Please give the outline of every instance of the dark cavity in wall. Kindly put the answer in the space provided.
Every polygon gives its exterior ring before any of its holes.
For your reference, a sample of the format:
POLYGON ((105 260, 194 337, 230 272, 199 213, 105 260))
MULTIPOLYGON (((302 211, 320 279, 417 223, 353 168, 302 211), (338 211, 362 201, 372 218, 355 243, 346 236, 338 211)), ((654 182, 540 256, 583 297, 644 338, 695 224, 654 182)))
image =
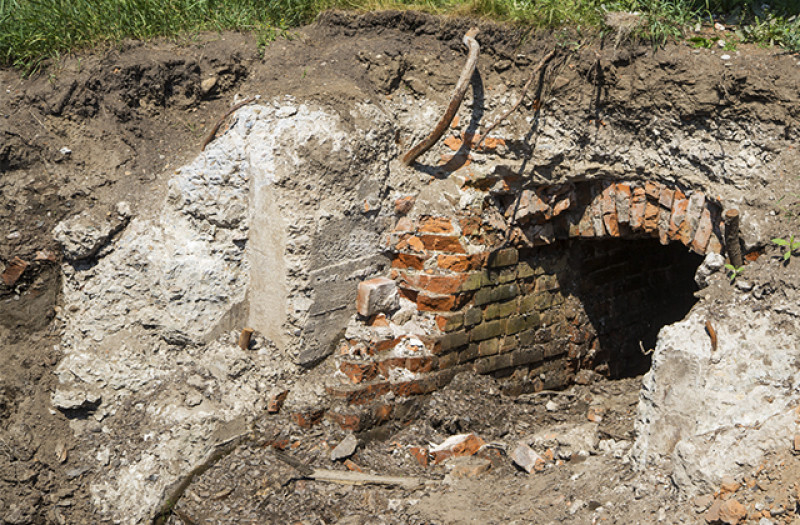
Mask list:
POLYGON ((564 307, 572 321, 570 367, 574 370, 591 369, 613 378, 631 377, 645 373, 650 367, 650 352, 655 346, 659 330, 664 326, 678 321, 685 317, 696 301, 694 275, 703 258, 677 242, 664 246, 655 239, 628 240, 611 239, 607 240, 571 240, 531 251, 525 258, 555 275, 565 300, 564 307))

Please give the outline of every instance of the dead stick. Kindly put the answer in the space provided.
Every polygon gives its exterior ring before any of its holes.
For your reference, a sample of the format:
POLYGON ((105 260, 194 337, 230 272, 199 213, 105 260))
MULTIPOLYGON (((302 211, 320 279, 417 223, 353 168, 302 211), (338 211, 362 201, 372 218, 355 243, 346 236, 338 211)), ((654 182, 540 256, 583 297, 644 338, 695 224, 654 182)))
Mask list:
POLYGON ((528 80, 524 86, 518 100, 515 105, 502 115, 481 134, 480 140, 474 149, 479 149, 487 136, 503 121, 515 111, 521 104, 537 73, 544 67, 545 63, 551 59, 555 55, 555 50, 552 50, 540 60, 533 70, 528 80))
POLYGON ((246 350, 249 348, 251 337, 254 332, 254 329, 249 327, 243 329, 240 334, 238 344, 241 349, 246 350))
POLYGON ((729 209, 724 213, 725 233, 725 242, 730 261, 732 266, 737 269, 743 266, 744 263, 741 251, 741 246, 739 240, 739 211, 734 209, 729 209))
POLYGON ((418 488, 424 484, 420 478, 384 476, 366 474, 354 471, 338 471, 322 469, 315 469, 312 474, 306 477, 315 480, 350 485, 384 485, 399 486, 410 490, 418 488))
POLYGON ((456 85, 453 95, 444 115, 431 133, 422 141, 415 146, 403 156, 402 161, 406 166, 410 165, 421 155, 430 149, 441 137, 449 127, 461 104, 476 66, 480 47, 475 38, 479 31, 478 28, 472 28, 463 36, 463 41, 469 50, 468 58, 456 85))
POLYGON ((399 486, 409 489, 414 489, 423 485, 423 481, 419 478, 385 476, 373 475, 350 471, 338 471, 314 468, 284 452, 276 450, 272 450, 272 454, 278 459, 295 469, 305 478, 320 481, 351 485, 386 485, 399 486))
POLYGON ((226 118, 240 108, 257 100, 257 97, 249 97, 243 101, 238 103, 233 106, 223 115, 212 129, 204 141, 201 147, 201 151, 204 151, 207 145, 214 139, 217 132, 226 118))

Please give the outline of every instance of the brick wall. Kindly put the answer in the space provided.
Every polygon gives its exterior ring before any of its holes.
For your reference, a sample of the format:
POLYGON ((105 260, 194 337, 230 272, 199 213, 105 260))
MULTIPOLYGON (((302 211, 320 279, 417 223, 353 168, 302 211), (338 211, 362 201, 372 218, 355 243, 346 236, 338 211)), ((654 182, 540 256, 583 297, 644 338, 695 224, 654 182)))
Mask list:
POLYGON ((391 275, 402 296, 414 302, 434 326, 429 336, 417 338, 395 337, 385 340, 345 341, 338 364, 344 384, 329 385, 328 392, 344 406, 333 417, 355 428, 390 417, 397 404, 385 402, 386 398, 405 400, 443 386, 459 371, 501 375, 524 374, 532 389, 557 388, 573 382, 579 369, 614 375, 641 373, 647 366, 640 348, 651 348, 659 327, 682 318, 693 303, 693 273, 706 251, 721 252, 720 206, 700 192, 685 193, 679 189, 656 183, 591 182, 535 187, 498 196, 495 210, 480 209, 457 217, 400 217, 387 242, 393 254, 391 275))

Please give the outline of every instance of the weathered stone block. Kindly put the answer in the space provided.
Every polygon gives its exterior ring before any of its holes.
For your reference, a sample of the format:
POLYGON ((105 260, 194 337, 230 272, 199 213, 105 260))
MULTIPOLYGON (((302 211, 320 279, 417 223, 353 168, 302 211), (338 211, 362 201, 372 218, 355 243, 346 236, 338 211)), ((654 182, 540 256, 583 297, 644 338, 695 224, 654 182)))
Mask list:
POLYGON ((535 270, 529 263, 524 261, 520 261, 517 266, 517 277, 520 279, 524 279, 535 276, 535 270))
POLYGON ((384 277, 380 277, 361 282, 358 286, 356 307, 359 314, 366 317, 382 312, 387 312, 399 308, 399 297, 397 291, 396 283, 392 280, 384 277))
POLYGON ((693 240, 691 244, 691 249, 700 255, 704 255, 710 238, 712 233, 712 228, 713 228, 710 211, 706 208, 703 211, 693 240))
POLYGON ((633 195, 631 199, 630 218, 630 225, 632 229, 639 230, 643 228, 644 223, 645 209, 647 201, 644 188, 633 188, 633 195))
POLYGON ((631 192, 631 188, 629 184, 625 183, 618 183, 615 188, 615 197, 618 223, 623 224, 627 224, 630 222, 631 192))

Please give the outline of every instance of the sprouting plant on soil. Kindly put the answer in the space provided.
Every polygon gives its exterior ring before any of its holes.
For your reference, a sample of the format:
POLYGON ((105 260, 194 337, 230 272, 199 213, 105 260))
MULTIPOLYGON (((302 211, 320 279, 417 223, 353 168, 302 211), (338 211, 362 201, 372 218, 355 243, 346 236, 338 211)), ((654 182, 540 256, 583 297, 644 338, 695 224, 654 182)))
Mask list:
POLYGON ((784 261, 789 261, 793 255, 798 255, 795 253, 800 247, 800 240, 795 241, 795 236, 791 235, 789 239, 780 238, 776 238, 772 239, 772 242, 777 245, 783 247, 785 251, 782 257, 784 261))
POLYGON ((784 217, 788 219, 800 214, 800 193, 789 194, 794 199, 790 202, 784 202, 788 195, 784 195, 779 198, 776 204, 777 208, 784 214, 784 217))
POLYGON ((725 264, 724 268, 728 270, 728 276, 731 282, 734 282, 737 277, 742 274, 744 270, 743 266, 737 268, 731 264, 725 264))

